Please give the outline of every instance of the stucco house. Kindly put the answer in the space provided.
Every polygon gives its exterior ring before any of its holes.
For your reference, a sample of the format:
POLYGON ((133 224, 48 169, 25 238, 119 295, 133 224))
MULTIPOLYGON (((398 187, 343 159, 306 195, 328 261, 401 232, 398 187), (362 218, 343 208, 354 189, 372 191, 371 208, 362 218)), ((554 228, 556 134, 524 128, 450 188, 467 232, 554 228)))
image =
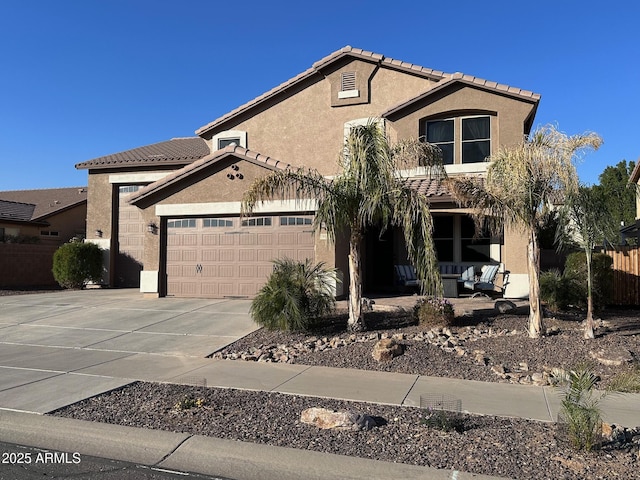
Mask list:
MULTIPOLYGON (((338 157, 350 128, 377 118, 391 140, 422 137, 441 147, 449 175, 469 174, 482 175, 486 172, 485 158, 501 146, 518 144, 532 127, 540 96, 532 92, 463 74, 442 72, 347 46, 314 63, 309 69, 195 131, 196 137, 178 138, 82 162, 75 167, 88 170, 89 184, 87 238, 109 251, 107 284, 114 286, 139 286, 142 292, 158 296, 251 297, 256 293, 272 268, 271 260, 276 257, 309 258, 339 269, 348 285, 347 244, 339 239, 332 245, 322 231, 312 232, 314 202, 275 201, 264 204, 252 218, 239 218, 241 197, 252 181, 274 169, 305 166, 331 177, 339 171, 338 157)), ((525 255, 526 239, 518 232, 506 232, 499 238, 474 238, 474 223, 443 188, 428 180, 419 164, 404 173, 411 178, 411 184, 431 199, 439 263, 444 265, 500 263, 511 272, 505 296, 526 296, 528 289, 525 255)), ((388 231, 382 237, 374 230, 368 234, 363 254, 365 291, 388 290, 395 286, 394 265, 407 263, 406 249, 400 232, 388 231)))
POLYGON ((11 242, 21 242, 25 241, 51 245, 59 245, 68 241, 73 237, 77 236, 84 237, 86 229, 87 187, 70 187, 64 188, 4 191, 0 192, 0 241, 11 242))
POLYGON ((631 174, 628 182, 630 187, 635 188, 636 194, 636 210, 635 221, 633 224, 622 227, 621 231, 623 238, 635 240, 635 245, 640 245, 640 157, 636 162, 634 169, 631 174))

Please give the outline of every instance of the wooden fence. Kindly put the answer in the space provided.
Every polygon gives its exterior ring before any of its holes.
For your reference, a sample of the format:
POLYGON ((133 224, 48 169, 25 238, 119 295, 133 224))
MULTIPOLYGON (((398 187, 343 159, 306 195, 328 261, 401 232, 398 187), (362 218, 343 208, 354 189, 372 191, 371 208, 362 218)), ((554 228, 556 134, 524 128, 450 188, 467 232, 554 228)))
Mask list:
POLYGON ((614 259, 612 267, 614 271, 612 294, 612 304, 617 305, 632 305, 636 306, 640 305, 640 247, 620 247, 614 251, 605 252, 614 259))

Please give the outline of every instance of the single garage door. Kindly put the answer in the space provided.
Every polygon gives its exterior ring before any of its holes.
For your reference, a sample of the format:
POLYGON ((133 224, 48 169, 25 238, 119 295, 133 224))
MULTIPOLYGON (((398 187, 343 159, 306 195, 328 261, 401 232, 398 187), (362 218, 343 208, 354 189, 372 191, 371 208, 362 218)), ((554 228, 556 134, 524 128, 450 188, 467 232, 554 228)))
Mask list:
POLYGON ((229 297, 254 297, 273 269, 272 259, 289 258, 300 261, 314 258, 314 239, 312 229, 313 217, 308 215, 285 215, 246 218, 223 217, 168 219, 167 226, 167 296, 216 298, 229 297))

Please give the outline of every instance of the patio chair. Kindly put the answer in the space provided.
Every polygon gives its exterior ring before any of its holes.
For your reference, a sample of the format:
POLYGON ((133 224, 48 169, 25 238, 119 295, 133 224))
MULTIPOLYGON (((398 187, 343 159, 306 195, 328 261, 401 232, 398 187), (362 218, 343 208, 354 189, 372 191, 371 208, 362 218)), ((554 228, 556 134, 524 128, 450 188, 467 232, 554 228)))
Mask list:
POLYGON ((395 265, 396 274, 396 278, 398 285, 405 288, 412 287, 418 287, 420 284, 415 272, 413 266, 409 265, 395 265))
POLYGON ((468 289, 473 291, 472 297, 477 297, 482 296, 489 297, 497 294, 495 282, 500 266, 501 265, 496 264, 492 265, 484 265, 482 268, 480 278, 477 280, 473 279, 464 282, 464 288, 468 289))

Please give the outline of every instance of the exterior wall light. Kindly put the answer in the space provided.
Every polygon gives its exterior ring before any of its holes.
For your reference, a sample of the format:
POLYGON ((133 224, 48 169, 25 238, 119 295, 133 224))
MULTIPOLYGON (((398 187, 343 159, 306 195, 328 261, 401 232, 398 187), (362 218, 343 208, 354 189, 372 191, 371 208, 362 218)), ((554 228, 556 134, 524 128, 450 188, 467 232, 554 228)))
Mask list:
POLYGON ((158 229, 157 225, 153 222, 150 222, 147 226, 147 230, 148 232, 153 234, 157 234, 158 229))
POLYGON ((102 238, 103 234, 103 231, 99 229, 96 229, 95 232, 95 236, 98 238, 102 238))

